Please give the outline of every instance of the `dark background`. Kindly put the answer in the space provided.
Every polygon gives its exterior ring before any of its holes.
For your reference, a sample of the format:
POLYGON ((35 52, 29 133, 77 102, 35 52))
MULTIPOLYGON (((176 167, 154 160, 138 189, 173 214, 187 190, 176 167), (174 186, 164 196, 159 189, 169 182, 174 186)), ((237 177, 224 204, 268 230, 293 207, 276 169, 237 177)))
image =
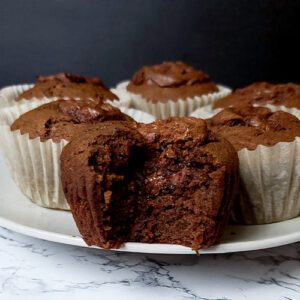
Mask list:
POLYGON ((235 87, 241 86, 254 81, 263 80, 282 82, 291 81, 300 82, 300 1, 282 0, 169 0, 53 0, 49 1, 27 0, 0 0, 0 86, 17 83, 32 82, 36 75, 60 72, 74 72, 101 77, 107 85, 111 86, 121 80, 128 78, 142 65, 158 63, 164 60, 182 60, 208 72, 217 81, 235 87))

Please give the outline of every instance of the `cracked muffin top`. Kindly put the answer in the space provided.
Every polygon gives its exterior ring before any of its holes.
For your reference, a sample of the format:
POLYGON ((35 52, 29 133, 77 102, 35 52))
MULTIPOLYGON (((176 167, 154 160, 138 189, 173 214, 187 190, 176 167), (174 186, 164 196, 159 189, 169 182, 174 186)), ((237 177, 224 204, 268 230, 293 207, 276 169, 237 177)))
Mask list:
POLYGON ((292 107, 300 109, 300 85, 294 83, 278 84, 274 84, 266 82, 257 82, 243 88, 238 89, 228 96, 222 99, 217 101, 214 105, 215 108, 223 108, 232 106, 249 105, 264 105, 268 104, 280 106, 281 105, 292 108, 292 107))
POLYGON ((100 102, 96 102, 91 100, 58 100, 38 107, 20 116, 11 126, 12 131, 19 129, 22 134, 28 133, 30 138, 33 139, 40 136, 41 141, 45 141, 51 138, 54 142, 58 142, 62 139, 70 140, 74 134, 78 134, 78 130, 80 130, 88 124, 96 124, 100 122, 116 120, 134 122, 132 118, 125 114, 124 114, 118 109, 108 104, 100 102))
POLYGON ((92 78, 84 77, 80 75, 76 74, 64 73, 58 73, 58 74, 47 76, 39 76, 34 86, 30 89, 24 92, 18 96, 17 101, 23 99, 27 99, 49 97, 66 98, 71 98, 75 99, 80 98, 89 98, 102 101, 107 100, 116 100, 119 98, 112 93, 109 89, 105 87, 101 80, 97 78, 92 78))
POLYGON ((180 61, 173 62, 165 62, 159 65, 145 66, 135 73, 127 88, 128 91, 140 95, 147 100, 153 102, 172 100, 184 99, 218 91, 217 86, 212 81, 208 75, 202 71, 194 69, 194 68, 180 61))
POLYGON ((296 117, 286 112, 281 111, 271 112, 270 109, 263 107, 244 106, 242 107, 234 107, 226 108, 213 117, 207 120, 210 128, 215 132, 221 135, 231 142, 231 143, 238 151, 244 148, 251 150, 253 150, 259 145, 272 146, 279 142, 290 142, 300 135, 300 120, 296 117))

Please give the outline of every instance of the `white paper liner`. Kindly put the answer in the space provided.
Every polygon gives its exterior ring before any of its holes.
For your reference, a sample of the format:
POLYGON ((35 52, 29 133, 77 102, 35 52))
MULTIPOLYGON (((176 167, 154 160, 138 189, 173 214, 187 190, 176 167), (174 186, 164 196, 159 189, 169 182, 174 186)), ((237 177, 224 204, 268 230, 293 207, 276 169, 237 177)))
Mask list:
POLYGON ((18 110, 18 116, 26 112, 46 103, 53 101, 53 99, 51 98, 44 98, 40 99, 34 98, 30 100, 25 100, 16 101, 16 99, 19 95, 33 86, 32 84, 25 84, 21 85, 16 85, 3 88, 0 92, 1 99, 0 100, 0 109, 6 108, 7 107, 16 106, 16 110, 18 110))
MULTIPOLYGON (((191 117, 199 118, 203 119, 207 119, 211 118, 222 110, 224 108, 213 108, 212 105, 207 105, 197 109, 190 114, 191 117)), ((266 104, 268 105, 252 105, 256 107, 260 106, 269 108, 272 112, 273 112, 281 110, 289 113, 295 116, 299 119, 300 119, 300 109, 294 108, 290 108, 283 105, 279 105, 281 106, 266 104)))
POLYGON ((211 106, 213 105, 207 105, 200 108, 199 108, 191 113, 190 116, 197 118, 206 119, 213 117, 215 115, 221 111, 222 111, 222 108, 217 108, 215 109, 211 106))
POLYGON ((108 99, 108 103, 117 107, 127 107, 127 108, 131 107, 131 103, 132 103, 130 96, 130 95, 127 94, 120 90, 115 88, 112 88, 109 90, 119 98, 119 101, 114 101, 112 104, 108 99))
MULTIPOLYGON (((8 165, 12 176, 15 182, 23 193, 33 202, 43 207, 68 210, 69 207, 65 199, 62 188, 60 178, 60 155, 63 148, 67 143, 64 139, 59 143, 55 143, 51 140, 41 143, 40 138, 30 139, 28 134, 22 134, 19 130, 11 132, 10 126, 14 120, 19 116, 19 107, 11 107, 9 108, 4 108, 0 111, 0 115, 3 122, 0 126, 1 133, 0 137, 1 149, 8 165)), ((122 112, 126 113, 138 122, 149 123, 153 122, 155 118, 149 114, 133 109, 121 108, 122 112)))
MULTIPOLYGON (((20 94, 34 86, 33 84, 23 84, 19 85, 15 85, 4 88, 0 90, 0 95, 2 99, 0 99, 0 109, 2 108, 19 105, 22 105, 24 111, 22 113, 26 112, 39 106, 46 103, 54 101, 59 99, 63 99, 67 100, 71 98, 67 97, 53 97, 33 98, 27 101, 26 99, 22 100, 16 101, 17 98, 20 94), (26 107, 22 104, 28 105, 28 109, 26 111, 26 107)), ((106 100, 106 102, 116 107, 130 107, 130 99, 123 98, 119 100, 106 100)), ((73 98, 76 100, 80 100, 79 96, 78 98, 73 98)))
MULTIPOLYGON (((206 119, 212 117, 222 110, 224 108, 213 108, 212 105, 209 105, 199 108, 190 114, 190 116, 198 118, 206 119)), ((296 108, 289 108, 285 106, 276 106, 268 104, 266 105, 253 105, 256 107, 260 106, 269 108, 272 112, 279 111, 279 110, 287 112, 294 115, 295 116, 299 119, 300 119, 300 110, 296 108)))
POLYGON ((254 150, 243 149, 238 152, 240 163, 240 168, 241 184, 238 202, 238 208, 234 213, 234 219, 241 221, 246 224, 263 224, 277 222, 293 218, 300 215, 300 137, 298 137, 292 142, 281 142, 271 147, 264 146, 260 145, 254 150))
POLYGON ((4 107, 8 107, 14 104, 15 103, 15 99, 22 93, 27 90, 33 87, 33 84, 22 84, 20 85, 14 85, 5 87, 0 90, 0 94, 2 98, 0 104, 0 108, 4 107))
POLYGON ((220 85, 218 85, 219 91, 196 97, 184 99, 179 99, 175 101, 170 100, 162 102, 155 103, 146 100, 140 95, 132 93, 127 90, 128 80, 117 85, 116 90, 117 88, 119 95, 124 94, 120 97, 129 97, 131 100, 131 105, 135 108, 150 113, 159 119, 166 119, 172 116, 187 116, 193 112, 196 108, 204 106, 213 103, 219 99, 225 97, 231 93, 231 89, 220 85))
POLYGON ((137 122, 147 124, 154 122, 156 120, 154 116, 150 114, 136 109, 130 108, 120 107, 119 109, 124 113, 130 116, 137 122))
POLYGON ((278 106, 267 104, 268 105, 264 105, 264 106, 269 108, 272 112, 279 111, 279 110, 287 112, 295 116, 299 119, 300 119, 300 109, 295 108, 291 108, 281 105, 282 106, 278 106))

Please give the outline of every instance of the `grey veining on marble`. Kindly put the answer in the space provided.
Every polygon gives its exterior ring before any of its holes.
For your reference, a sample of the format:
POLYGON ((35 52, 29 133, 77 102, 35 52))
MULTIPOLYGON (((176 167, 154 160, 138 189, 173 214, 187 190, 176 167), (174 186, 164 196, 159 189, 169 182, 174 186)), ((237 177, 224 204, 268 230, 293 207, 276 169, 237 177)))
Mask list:
POLYGON ((231 254, 191 256, 169 255, 149 255, 111 252, 54 243, 28 237, 0 228, 0 299, 129 299, 210 299, 234 300, 251 299, 300 299, 300 243, 266 250, 231 254))

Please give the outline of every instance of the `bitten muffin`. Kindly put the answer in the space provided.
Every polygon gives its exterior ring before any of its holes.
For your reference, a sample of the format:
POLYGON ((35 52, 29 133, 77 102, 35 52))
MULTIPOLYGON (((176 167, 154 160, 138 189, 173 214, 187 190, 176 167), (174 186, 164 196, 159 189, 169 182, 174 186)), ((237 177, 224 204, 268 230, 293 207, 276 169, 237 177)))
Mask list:
POLYGON ((94 129, 83 138, 75 137, 64 149, 61 156, 61 166, 62 182, 66 198, 69 203, 78 228, 87 244, 107 248, 118 247, 124 242, 128 241, 152 243, 165 243, 185 245, 196 250, 210 246, 217 242, 223 232, 237 188, 238 178, 238 157, 232 146, 225 140, 219 138, 208 130, 204 121, 191 118, 174 118, 164 121, 158 121, 148 125, 135 125, 136 129, 132 126, 106 123, 100 126, 111 126, 104 130, 94 129))
POLYGON ((137 71, 128 85, 127 90, 135 94, 139 94, 148 101, 155 102, 162 102, 171 100, 174 101, 181 99, 191 98, 195 96, 199 96, 218 91, 217 85, 211 80, 207 74, 202 71, 194 69, 194 68, 180 61, 174 62, 165 62, 158 65, 146 66, 137 71))
POLYGON ((67 142, 75 135, 80 137, 84 136, 87 126, 96 125, 109 120, 115 120, 126 121, 134 123, 132 118, 124 114, 118 109, 113 107, 108 104, 91 100, 58 100, 38 107, 24 114, 15 121, 15 109, 12 107, 1 110, 1 115, 5 120, 5 125, 1 125, 1 142, 2 148, 10 167, 12 176, 22 192, 31 200, 35 203, 48 208, 65 209, 70 209, 65 200, 60 181, 60 153, 67 142))
POLYGON ((283 111, 271 112, 268 108, 260 107, 244 106, 246 107, 233 107, 225 109, 207 121, 211 129, 216 133, 221 135, 229 141, 238 152, 240 161, 240 172, 242 181, 240 186, 239 199, 236 204, 234 217, 236 221, 248 224, 260 224, 281 221, 295 217, 300 214, 300 204, 299 200, 300 190, 300 162, 299 158, 300 150, 300 121, 294 116, 283 111))
POLYGON ((88 245, 95 245, 105 248, 118 248, 126 240, 135 210, 136 193, 137 189, 136 184, 133 179, 136 171, 142 163, 141 156, 143 152, 144 143, 143 138, 140 133, 131 126, 127 126, 121 122, 105 122, 96 127, 91 125, 83 137, 76 137, 66 146, 61 155, 61 178, 64 191, 67 200, 71 208, 72 213, 78 228, 81 234, 88 245))
POLYGON ((291 108, 295 108, 300 109, 300 85, 294 83, 278 84, 274 84, 266 82, 257 82, 243 88, 238 89, 228 96, 221 99, 214 103, 214 108, 224 108, 232 106, 249 105, 263 106, 269 104, 276 106, 285 106, 291 108))
POLYGON ((84 77, 80 75, 67 73, 58 73, 58 74, 47 76, 39 76, 35 84, 32 88, 25 91, 18 96, 16 100, 18 101, 20 100, 27 99, 28 100, 34 98, 40 99, 45 98, 54 98, 88 99, 88 98, 102 101, 109 100, 116 100, 119 98, 108 89, 104 85, 99 78, 92 78, 84 77))
POLYGON ((20 116, 11 126, 11 130, 14 131, 19 129, 22 134, 28 133, 30 140, 39 137, 42 142, 51 139, 55 142, 58 142, 63 139, 66 140, 70 140, 74 134, 77 135, 79 129, 87 124, 93 124, 105 121, 112 120, 133 121, 133 119, 127 115, 123 114, 119 109, 105 103, 92 101, 93 100, 58 100, 38 107, 20 116))
POLYGON ((130 81, 119 84, 116 89, 121 99, 128 97, 132 100, 132 106, 155 115, 158 119, 166 119, 171 116, 187 116, 198 107, 210 104, 219 99, 226 96, 230 93, 230 89, 218 86, 213 82, 207 74, 188 65, 182 62, 177 61, 175 62, 165 62, 158 65, 146 66, 137 71, 130 81))

